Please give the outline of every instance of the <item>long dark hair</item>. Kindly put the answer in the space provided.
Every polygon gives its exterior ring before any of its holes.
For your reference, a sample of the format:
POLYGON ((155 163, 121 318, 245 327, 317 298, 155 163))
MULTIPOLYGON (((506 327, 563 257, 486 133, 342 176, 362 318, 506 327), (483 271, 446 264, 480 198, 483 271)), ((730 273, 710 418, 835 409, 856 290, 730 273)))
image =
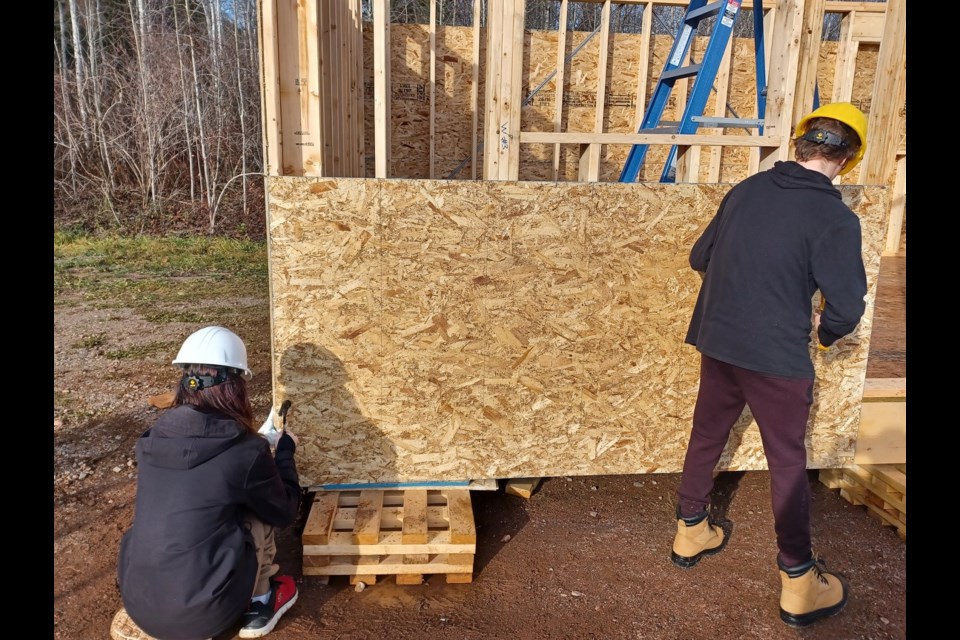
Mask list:
MULTIPOLYGON (((246 380, 242 378, 239 372, 231 368, 227 368, 226 380, 221 383, 200 389, 190 389, 178 381, 174 406, 190 405, 219 412, 236 420, 252 433, 257 433, 253 420, 253 413, 249 398, 246 380)), ((184 377, 192 375, 216 377, 224 369, 202 364, 191 364, 184 367, 184 377)))

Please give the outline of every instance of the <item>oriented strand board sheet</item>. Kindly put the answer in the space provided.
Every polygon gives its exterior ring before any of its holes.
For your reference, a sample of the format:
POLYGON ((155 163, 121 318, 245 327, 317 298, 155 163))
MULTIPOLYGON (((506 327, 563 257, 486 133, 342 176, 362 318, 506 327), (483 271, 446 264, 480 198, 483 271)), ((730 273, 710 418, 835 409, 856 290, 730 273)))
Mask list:
MULTIPOLYGON (((430 51, 428 25, 391 24, 391 163, 388 175, 407 178, 429 178, 430 88, 430 51)), ((436 34, 436 74, 435 107, 436 116, 435 175, 441 179, 455 174, 460 179, 470 176, 471 141, 470 126, 473 108, 470 103, 472 76, 472 28, 438 26, 436 34)), ((372 55, 373 43, 372 28, 364 28, 365 101, 366 129, 366 147, 371 150, 374 136, 372 55)), ((485 38, 481 43, 479 65, 484 65, 486 47, 485 38)), ((373 155, 367 153, 368 175, 373 175, 373 155)), ((481 71, 478 94, 482 99, 484 88, 484 75, 481 71)), ((478 125, 478 136, 482 134, 482 116, 478 125)))
MULTIPOLYGON (((687 264, 688 249, 731 185, 507 182, 293 178, 269 178, 269 236, 275 403, 290 397, 296 408, 298 463, 304 484, 431 481, 680 471, 698 385, 698 353, 682 341, 701 281, 687 264)), ((835 468, 853 460, 883 234, 887 187, 842 186, 845 201, 862 217, 869 288, 867 312, 858 330, 837 349, 814 353, 819 379, 809 435, 809 466, 835 468)), ((746 415, 721 462, 724 469, 760 469, 766 466, 758 433, 746 415)))

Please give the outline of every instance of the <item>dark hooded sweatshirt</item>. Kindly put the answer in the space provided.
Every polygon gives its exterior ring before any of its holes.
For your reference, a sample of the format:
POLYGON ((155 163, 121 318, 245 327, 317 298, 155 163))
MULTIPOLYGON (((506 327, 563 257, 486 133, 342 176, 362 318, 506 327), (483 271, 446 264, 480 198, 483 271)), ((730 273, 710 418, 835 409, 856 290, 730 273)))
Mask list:
POLYGON ((265 523, 279 527, 290 525, 299 513, 300 485, 294 458, 295 444, 287 434, 280 439, 274 456, 265 437, 249 432, 233 418, 185 405, 168 410, 137 442, 138 482, 133 524, 120 542, 118 578, 123 603, 130 616, 146 633, 165 640, 194 640, 214 636, 237 622, 248 606, 259 569, 254 541, 243 523, 248 509, 265 523))
POLYGON ((791 378, 814 379, 814 371, 809 352, 813 295, 819 289, 826 301, 818 334, 819 342, 827 347, 856 328, 865 310, 866 280, 861 251, 861 228, 859 219, 842 201, 840 192, 826 176, 792 161, 781 161, 769 170, 751 176, 731 189, 690 253, 690 266, 705 275, 685 341, 712 358, 760 373, 791 378))

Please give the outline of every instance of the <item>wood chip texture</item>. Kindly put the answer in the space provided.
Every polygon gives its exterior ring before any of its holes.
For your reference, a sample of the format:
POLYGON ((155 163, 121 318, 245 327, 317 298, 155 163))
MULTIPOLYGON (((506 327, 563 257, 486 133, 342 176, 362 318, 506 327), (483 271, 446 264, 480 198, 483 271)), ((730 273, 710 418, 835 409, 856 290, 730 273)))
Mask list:
MULTIPOLYGON (((295 405, 298 461, 304 485, 675 472, 681 471, 698 384, 699 354, 683 340, 701 281, 688 264, 689 249, 731 184, 485 182, 268 177, 269 250, 275 405, 289 397, 295 405)), ((867 311, 856 332, 825 353, 812 349, 817 375, 808 438, 809 468, 838 467, 853 462, 887 205, 887 187, 840 185, 844 200, 861 217, 868 286, 867 311)), ((732 470, 762 470, 766 464, 757 428, 747 412, 735 429, 718 468, 732 470)))

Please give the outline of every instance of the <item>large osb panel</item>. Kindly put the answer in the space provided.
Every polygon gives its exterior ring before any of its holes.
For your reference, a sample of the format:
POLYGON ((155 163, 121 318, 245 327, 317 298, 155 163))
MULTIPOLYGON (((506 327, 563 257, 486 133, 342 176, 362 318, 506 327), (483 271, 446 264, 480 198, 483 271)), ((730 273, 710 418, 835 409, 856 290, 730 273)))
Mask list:
MULTIPOLYGON (((275 402, 290 397, 297 407, 299 462, 304 485, 660 472, 680 471, 698 384, 698 354, 682 341, 701 281, 686 263, 689 248, 731 185, 429 181, 297 178, 269 178, 269 231, 275 402)), ((809 440, 810 467, 838 467, 853 458, 868 349, 887 195, 884 187, 842 186, 845 201, 862 217, 869 288, 867 312, 856 334, 828 353, 814 352, 818 377, 809 440)), ((720 463, 724 469, 761 469, 766 465, 756 427, 745 415, 720 463)))

